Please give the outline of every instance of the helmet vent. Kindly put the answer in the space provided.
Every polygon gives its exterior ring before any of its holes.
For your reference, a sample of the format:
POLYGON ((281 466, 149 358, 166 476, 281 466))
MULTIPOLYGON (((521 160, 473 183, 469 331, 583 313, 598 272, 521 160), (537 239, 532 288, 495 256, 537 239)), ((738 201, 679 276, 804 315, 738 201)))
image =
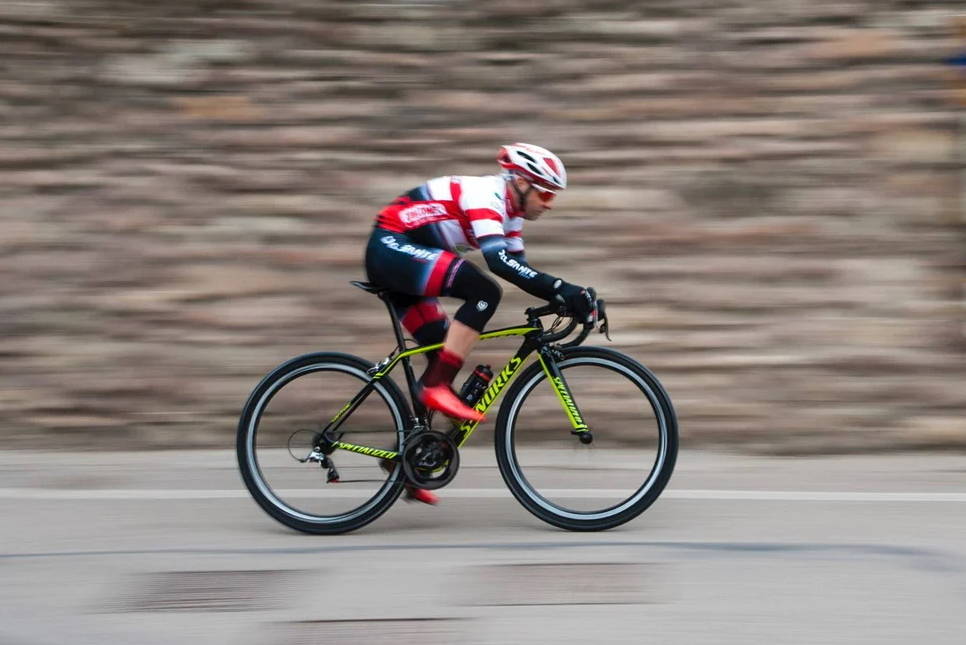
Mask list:
POLYGON ((520 143, 503 146, 497 156, 498 163, 506 171, 512 172, 516 171, 529 180, 538 182, 553 190, 564 190, 567 184, 566 172, 562 162, 551 152, 538 146, 527 144, 520 143))

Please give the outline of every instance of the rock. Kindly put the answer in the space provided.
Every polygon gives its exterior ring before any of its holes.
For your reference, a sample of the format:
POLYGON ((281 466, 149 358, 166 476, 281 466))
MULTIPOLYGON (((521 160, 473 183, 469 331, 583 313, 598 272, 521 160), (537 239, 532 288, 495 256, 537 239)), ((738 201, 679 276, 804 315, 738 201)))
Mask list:
POLYGON ((902 164, 954 162, 956 152, 956 140, 951 133, 938 131, 911 128, 884 132, 875 136, 871 143, 872 152, 882 158, 902 164))
POLYGON ((264 116, 264 112, 253 104, 249 98, 242 96, 209 96, 205 97, 177 97, 172 100, 173 104, 186 116, 190 118, 229 121, 246 121, 259 120, 264 116))

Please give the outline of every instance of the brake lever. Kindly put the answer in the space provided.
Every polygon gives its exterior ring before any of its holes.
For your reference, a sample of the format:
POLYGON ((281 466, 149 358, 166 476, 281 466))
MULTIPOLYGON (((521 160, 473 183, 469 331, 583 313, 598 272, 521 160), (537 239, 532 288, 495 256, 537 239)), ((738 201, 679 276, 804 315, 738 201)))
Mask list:
POLYGON ((606 315, 605 308, 605 304, 603 299, 598 299, 596 305, 598 320, 598 332, 604 334, 608 341, 612 341, 612 340, 609 334, 609 322, 606 315))
POLYGON ((588 295, 594 304, 594 310, 592 318, 590 320, 584 321, 585 326, 589 326, 595 330, 602 321, 603 315, 603 300, 597 298, 597 291, 593 288, 587 288, 588 295))

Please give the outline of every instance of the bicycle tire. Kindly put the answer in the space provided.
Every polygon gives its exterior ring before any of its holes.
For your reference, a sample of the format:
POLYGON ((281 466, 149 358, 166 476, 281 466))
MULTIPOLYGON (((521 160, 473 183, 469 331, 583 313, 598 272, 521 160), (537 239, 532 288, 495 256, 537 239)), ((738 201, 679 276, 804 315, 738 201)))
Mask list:
MULTIPOLYGON (((567 372, 589 373, 589 383, 598 376, 604 377, 603 368, 610 372, 609 378, 624 378, 620 383, 631 391, 628 395, 638 392, 646 398, 648 406, 638 401, 640 411, 652 410, 654 420, 653 461, 642 483, 629 485, 627 498, 600 508, 575 510, 551 497, 542 484, 534 484, 531 480, 538 468, 524 466, 521 455, 529 453, 540 454, 541 447, 520 448, 526 431, 520 418, 528 400, 547 379, 539 362, 533 363, 523 371, 508 391, 499 412, 494 436, 497 462, 504 480, 514 497, 532 514, 551 525, 574 531, 597 531, 613 528, 637 517, 656 501, 667 484, 674 469, 678 448, 677 421, 670 398, 654 374, 632 358, 613 350, 597 347, 573 347, 562 349, 563 359, 557 361, 577 404, 590 402, 592 397, 582 396, 580 386, 575 389, 567 372)), ((560 427, 553 431, 561 441, 568 441, 572 453, 595 450, 593 446, 585 446, 569 431, 573 428, 557 402, 553 401, 560 418, 547 421, 549 407, 532 417, 560 427)), ((561 473, 544 450, 544 458, 552 462, 543 464, 541 477, 560 477, 561 473)), ((592 490, 569 490, 558 494, 594 499, 592 490)), ((604 419, 601 425, 606 427, 610 406, 593 419, 584 418, 594 430, 595 420, 604 419)), ((546 385, 536 400, 549 401, 552 390, 546 385)), ((636 482, 637 472, 631 467, 626 475, 630 482, 636 482)), ((594 474, 600 482, 611 475, 605 470, 594 474)), ((595 431, 594 445, 599 443, 599 433, 595 431)), ((633 400, 626 405, 633 407, 633 400)))
MULTIPOLYGON (((240 470, 244 483, 255 501, 271 517, 292 529, 313 534, 338 534, 358 529, 376 519, 396 501, 404 487, 404 476, 399 465, 389 473, 382 473, 385 480, 380 486, 378 480, 367 480, 380 487, 375 494, 356 507, 344 512, 330 514, 316 514, 300 510, 284 500, 266 478, 262 470, 257 447, 259 429, 267 406, 286 387, 302 376, 323 372, 329 372, 349 376, 358 382, 358 392, 369 379, 367 370, 373 365, 360 357, 339 353, 323 352, 298 356, 277 367, 258 384, 249 397, 242 411, 237 430, 236 451, 240 470)), ((384 404, 389 413, 387 420, 387 437, 390 433, 395 437, 393 446, 379 446, 397 451, 401 450, 408 421, 411 417, 409 407, 399 389, 390 378, 382 378, 366 401, 375 397, 384 404)), ((306 467, 321 471, 319 464, 307 463, 306 467)), ((327 411, 328 415, 318 415, 320 419, 332 418, 332 411, 327 411)), ((373 464, 378 465, 377 460, 367 457, 373 464)), ((320 485, 319 496, 326 490, 320 485)), ((350 422, 355 413, 345 421, 350 422)))

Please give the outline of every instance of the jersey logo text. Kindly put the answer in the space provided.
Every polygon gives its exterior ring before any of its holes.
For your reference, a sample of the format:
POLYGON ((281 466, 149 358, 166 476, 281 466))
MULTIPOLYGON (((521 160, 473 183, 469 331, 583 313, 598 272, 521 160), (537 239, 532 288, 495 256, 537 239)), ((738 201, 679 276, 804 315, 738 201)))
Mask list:
POLYGON ((447 211, 444 205, 437 203, 427 203, 425 204, 417 204, 402 210, 398 213, 399 218, 404 224, 414 227, 426 222, 442 217, 447 216, 447 211))

